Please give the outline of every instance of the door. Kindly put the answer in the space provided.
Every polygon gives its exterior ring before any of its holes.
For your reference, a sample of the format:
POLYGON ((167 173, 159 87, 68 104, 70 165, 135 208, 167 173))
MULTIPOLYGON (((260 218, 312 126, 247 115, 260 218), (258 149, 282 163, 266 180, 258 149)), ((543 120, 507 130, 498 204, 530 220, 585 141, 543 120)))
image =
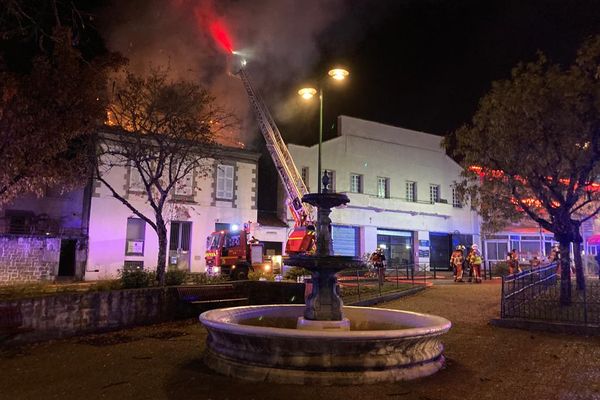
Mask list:
POLYGON ((169 257, 169 267, 175 267, 180 270, 190 270, 190 255, 191 233, 191 222, 173 221, 170 226, 169 257))
POLYGON ((61 240, 61 244, 58 275, 60 277, 72 277, 75 275, 76 255, 76 246, 77 240, 64 239, 61 240))
POLYGON ((451 269, 450 267, 451 239, 450 234, 440 233, 429 233, 430 243, 430 264, 431 268, 439 270, 447 270, 451 269))

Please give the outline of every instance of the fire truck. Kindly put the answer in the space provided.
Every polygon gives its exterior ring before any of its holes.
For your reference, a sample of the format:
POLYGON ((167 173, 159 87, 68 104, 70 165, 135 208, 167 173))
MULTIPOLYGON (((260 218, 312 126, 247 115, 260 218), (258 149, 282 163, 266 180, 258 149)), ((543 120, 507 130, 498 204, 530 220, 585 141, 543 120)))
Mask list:
MULTIPOLYGON (((242 61, 237 74, 241 79, 258 122, 260 130, 266 142, 267 148, 287 194, 287 204, 294 221, 294 227, 288 238, 285 250, 286 254, 296 254, 309 253, 315 251, 315 238, 314 211, 312 206, 301 201, 302 197, 309 192, 294 163, 290 153, 282 138, 281 134, 260 95, 252 85, 245 68, 245 61, 242 61)), ((239 232, 227 231, 215 231, 209 236, 205 258, 206 264, 209 271, 219 271, 220 274, 229 276, 233 279, 246 279, 249 271, 260 265, 266 265, 261 261, 253 258, 253 248, 256 244, 252 239, 248 240, 249 232, 245 228, 239 232)))
POLYGON ((207 249, 205 256, 207 267, 207 271, 211 274, 217 274, 228 276, 233 280, 247 279, 249 271, 259 269, 269 273, 272 264, 264 262, 263 255, 263 245, 250 234, 250 224, 244 224, 242 229, 233 228, 229 230, 224 230, 213 232, 207 239, 207 249))

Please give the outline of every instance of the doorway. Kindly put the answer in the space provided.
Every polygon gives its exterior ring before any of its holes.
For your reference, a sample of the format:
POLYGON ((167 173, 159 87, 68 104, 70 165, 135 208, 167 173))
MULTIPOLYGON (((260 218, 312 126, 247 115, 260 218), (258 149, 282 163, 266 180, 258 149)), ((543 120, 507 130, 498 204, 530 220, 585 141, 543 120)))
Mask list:
POLYGON ((180 270, 190 270, 190 254, 191 232, 191 222, 173 221, 170 226, 169 257, 169 267, 175 267, 180 270))
POLYGON ((62 239, 61 243, 58 274, 59 277, 72 277, 75 275, 76 257, 76 248, 77 240, 69 239, 62 239))
POLYGON ((441 270, 450 270, 450 260, 451 246, 452 244, 450 235, 445 233, 430 233, 429 236, 431 248, 430 255, 430 265, 432 269, 441 270))

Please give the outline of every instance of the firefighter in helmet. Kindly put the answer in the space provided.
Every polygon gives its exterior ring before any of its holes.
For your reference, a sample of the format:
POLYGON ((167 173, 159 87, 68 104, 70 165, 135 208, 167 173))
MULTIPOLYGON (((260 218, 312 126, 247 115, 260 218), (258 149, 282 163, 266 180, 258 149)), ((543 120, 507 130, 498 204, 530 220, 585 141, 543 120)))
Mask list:
POLYGON ((482 283, 481 276, 481 271, 482 257, 477 244, 473 244, 469 253, 467 257, 467 261, 468 261, 476 283, 482 283))
POLYGON ((458 245, 451 255, 450 262, 452 269, 453 267, 454 279, 455 282, 463 282, 463 269, 464 255, 463 250, 464 252, 464 246, 458 245))
POLYGON ((380 286, 383 285, 385 278, 385 264, 386 258, 384 253, 383 248, 379 247, 370 255, 370 263, 374 266, 377 271, 379 283, 380 286))

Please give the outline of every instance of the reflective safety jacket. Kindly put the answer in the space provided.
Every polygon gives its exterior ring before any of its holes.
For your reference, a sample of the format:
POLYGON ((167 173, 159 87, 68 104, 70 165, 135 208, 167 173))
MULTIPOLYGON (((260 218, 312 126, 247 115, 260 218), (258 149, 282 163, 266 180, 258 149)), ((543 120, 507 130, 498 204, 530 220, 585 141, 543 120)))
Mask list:
POLYGON ((471 250, 467 258, 467 260, 470 264, 481 265, 482 263, 482 258, 480 252, 476 250, 471 250))

